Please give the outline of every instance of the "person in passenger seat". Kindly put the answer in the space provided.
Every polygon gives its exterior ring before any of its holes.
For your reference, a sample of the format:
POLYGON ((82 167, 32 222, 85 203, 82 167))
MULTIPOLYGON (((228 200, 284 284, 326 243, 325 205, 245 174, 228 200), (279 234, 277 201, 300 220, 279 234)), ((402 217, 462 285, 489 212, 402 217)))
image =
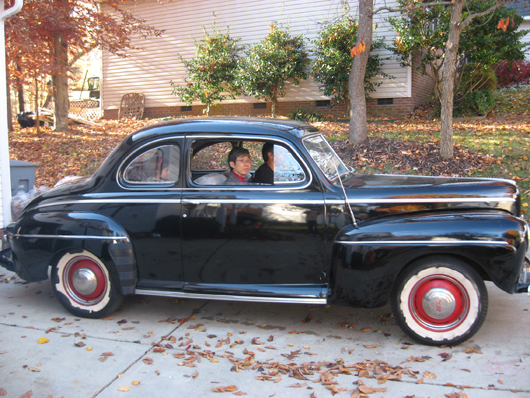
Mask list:
POLYGON ((256 171, 252 180, 253 183, 259 183, 274 184, 274 146, 272 142, 268 142, 263 145, 262 150, 262 154, 264 162, 256 171))
POLYGON ((248 150, 242 147, 236 147, 231 150, 228 156, 228 163, 231 171, 226 180, 223 184, 230 185, 243 185, 250 181, 251 176, 250 173, 251 164, 250 155, 248 150))

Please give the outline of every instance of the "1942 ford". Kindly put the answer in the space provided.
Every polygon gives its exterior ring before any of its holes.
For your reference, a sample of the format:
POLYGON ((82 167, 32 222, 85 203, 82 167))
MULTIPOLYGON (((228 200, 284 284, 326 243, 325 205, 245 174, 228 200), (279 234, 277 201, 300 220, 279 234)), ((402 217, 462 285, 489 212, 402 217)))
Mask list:
POLYGON ((488 298, 484 280, 509 293, 527 291, 530 275, 525 257, 528 247, 528 226, 521 217, 520 193, 512 180, 359 174, 343 163, 317 129, 307 124, 287 120, 228 118, 199 118, 174 121, 145 128, 129 136, 112 152, 93 176, 49 191, 33 200, 6 230, 10 248, 0 253, 0 263, 27 281, 46 280, 51 266, 51 281, 57 298, 73 315, 93 318, 106 317, 118 308, 125 295, 136 294, 175 297, 281 303, 332 304, 374 308, 390 302, 397 323, 412 338, 427 345, 460 344, 479 330, 487 314, 488 298), (226 157, 231 149, 239 146, 249 149, 253 160, 252 174, 261 162, 261 148, 266 142, 274 145, 274 182, 233 185, 225 181, 229 171, 226 157))

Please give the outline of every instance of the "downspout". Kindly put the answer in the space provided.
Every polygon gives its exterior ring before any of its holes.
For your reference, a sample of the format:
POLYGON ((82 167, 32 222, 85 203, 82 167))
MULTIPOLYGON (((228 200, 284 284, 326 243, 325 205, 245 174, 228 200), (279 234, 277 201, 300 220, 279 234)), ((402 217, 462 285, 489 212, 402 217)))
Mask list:
MULTIPOLYGON (((0 117, 0 167, 1 179, 2 205, 3 218, 0 228, 4 228, 11 220, 12 215, 11 208, 11 185, 9 155, 8 126, 7 117, 0 117)), ((7 115, 7 86, 5 46, 5 26, 4 21, 8 18, 19 12, 23 6, 24 0, 16 0, 13 6, 4 11, 4 0, 0 0, 0 115, 7 115)))

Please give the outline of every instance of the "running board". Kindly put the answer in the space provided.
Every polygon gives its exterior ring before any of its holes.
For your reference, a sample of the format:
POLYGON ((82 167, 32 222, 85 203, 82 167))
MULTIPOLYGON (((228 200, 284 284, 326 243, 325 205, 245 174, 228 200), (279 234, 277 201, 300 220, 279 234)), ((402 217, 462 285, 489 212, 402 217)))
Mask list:
POLYGON ((232 301, 253 302, 274 303, 297 304, 308 304, 323 305, 327 304, 327 298, 305 298, 301 297, 297 298, 271 297, 242 296, 234 295, 220 295, 182 292, 175 292, 155 290, 136 289, 134 294, 143 295, 176 298, 199 299, 209 300, 232 301))

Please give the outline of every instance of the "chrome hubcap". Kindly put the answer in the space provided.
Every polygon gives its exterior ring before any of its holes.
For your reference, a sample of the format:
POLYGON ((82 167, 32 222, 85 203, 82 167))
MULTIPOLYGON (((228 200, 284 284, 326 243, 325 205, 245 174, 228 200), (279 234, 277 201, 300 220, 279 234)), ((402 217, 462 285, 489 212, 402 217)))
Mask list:
POLYGON ((80 294, 85 295, 89 295, 95 292, 98 285, 97 277, 93 271, 87 268, 78 268, 72 276, 72 283, 75 290, 80 294))
POLYGON ((455 310, 456 306, 456 302, 455 298, 451 292, 442 288, 431 288, 424 296, 422 300, 422 305, 423 309, 427 315, 435 319, 444 319, 450 316, 455 310))

